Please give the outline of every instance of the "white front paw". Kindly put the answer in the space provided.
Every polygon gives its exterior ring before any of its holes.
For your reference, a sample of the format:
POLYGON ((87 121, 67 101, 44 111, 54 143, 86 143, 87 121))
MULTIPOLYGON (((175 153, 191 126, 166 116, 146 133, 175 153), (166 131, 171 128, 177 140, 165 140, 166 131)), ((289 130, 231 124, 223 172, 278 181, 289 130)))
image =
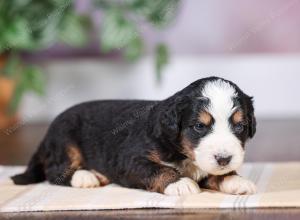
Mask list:
POLYGON ((100 186, 100 182, 99 181, 95 175, 95 174, 89 171, 85 170, 77 170, 73 175, 71 181, 71 186, 79 188, 91 188, 100 186))
POLYGON ((236 175, 232 175, 234 176, 229 176, 225 177, 223 181, 219 184, 220 191, 225 193, 238 195, 247 194, 254 194, 256 191, 256 187, 254 183, 248 180, 236 175))
POLYGON ((187 177, 183 177, 185 178, 182 178, 176 182, 170 184, 165 188, 164 193, 164 194, 169 195, 178 195, 176 196, 184 195, 188 195, 200 193, 201 191, 197 183, 193 180, 187 177))

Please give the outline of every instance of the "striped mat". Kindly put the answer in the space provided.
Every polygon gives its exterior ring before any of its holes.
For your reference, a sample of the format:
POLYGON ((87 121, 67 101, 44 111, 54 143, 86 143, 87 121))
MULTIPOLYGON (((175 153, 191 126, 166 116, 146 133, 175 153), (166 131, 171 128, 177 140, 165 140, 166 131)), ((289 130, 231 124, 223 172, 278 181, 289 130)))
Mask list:
POLYGON ((101 188, 87 189, 78 189, 69 187, 55 186, 44 183, 25 186, 15 186, 8 180, 8 176, 24 171, 24 167, 10 167, 0 166, 0 212, 50 211, 59 210, 94 210, 140 208, 246 208, 269 207, 300 207, 300 163, 294 162, 288 163, 261 163, 245 164, 241 169, 239 173, 255 182, 258 187, 258 193, 250 196, 246 195, 239 196, 229 195, 211 191, 204 191, 199 194, 188 196, 168 196, 157 193, 153 193, 140 190, 124 188, 114 184, 109 185, 101 188))

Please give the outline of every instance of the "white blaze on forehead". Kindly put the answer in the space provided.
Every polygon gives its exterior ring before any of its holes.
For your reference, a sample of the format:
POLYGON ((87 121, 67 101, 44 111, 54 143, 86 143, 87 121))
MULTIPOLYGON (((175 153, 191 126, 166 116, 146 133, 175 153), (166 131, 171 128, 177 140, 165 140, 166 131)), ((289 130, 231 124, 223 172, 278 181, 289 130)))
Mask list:
POLYGON ((229 84, 229 83, 222 80, 214 80, 216 81, 209 82, 206 84, 202 92, 203 96, 209 98, 210 102, 208 109, 215 119, 222 118, 226 117, 228 119, 231 115, 233 112, 234 103, 232 98, 236 97, 237 93, 234 87, 229 84))
POLYGON ((211 135, 216 136, 214 135, 221 136, 225 139, 232 139, 233 135, 230 128, 229 118, 230 118, 234 111, 234 105, 233 98, 237 96, 237 93, 234 87, 227 82, 222 80, 215 80, 217 81, 208 82, 205 86, 202 92, 203 96, 209 98, 209 103, 207 107, 207 111, 211 114, 215 121, 213 128, 213 132, 211 135))

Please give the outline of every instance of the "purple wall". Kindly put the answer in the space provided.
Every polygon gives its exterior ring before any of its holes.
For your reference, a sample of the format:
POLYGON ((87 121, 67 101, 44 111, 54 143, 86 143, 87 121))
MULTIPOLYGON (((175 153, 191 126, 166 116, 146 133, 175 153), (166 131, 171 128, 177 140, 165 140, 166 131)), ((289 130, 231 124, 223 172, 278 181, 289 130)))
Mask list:
MULTIPOLYGON (((293 52, 300 52, 300 1, 296 0, 253 0, 249 1, 231 0, 224 1, 212 0, 207 1, 191 0, 184 0, 176 21, 168 30, 161 34, 161 38, 166 40, 175 53, 193 54, 218 53, 270 53, 293 52)), ((150 36, 148 41, 152 42, 156 38, 154 34, 150 32, 146 34, 150 36)))

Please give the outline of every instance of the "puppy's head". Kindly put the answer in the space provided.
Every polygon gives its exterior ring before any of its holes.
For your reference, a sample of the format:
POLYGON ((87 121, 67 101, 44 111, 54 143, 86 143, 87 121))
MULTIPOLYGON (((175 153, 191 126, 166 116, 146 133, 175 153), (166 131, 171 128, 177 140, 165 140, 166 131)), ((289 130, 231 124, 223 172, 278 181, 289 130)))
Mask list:
POLYGON ((256 123, 252 101, 252 98, 245 94, 232 82, 219 78, 214 77, 200 80, 194 83, 175 95, 174 104, 168 107, 160 121, 162 129, 169 139, 176 143, 177 150, 186 156, 193 160, 194 164, 207 173, 215 175, 223 175, 239 168, 243 162, 244 158, 244 148, 246 140, 254 136, 256 129, 256 123))

